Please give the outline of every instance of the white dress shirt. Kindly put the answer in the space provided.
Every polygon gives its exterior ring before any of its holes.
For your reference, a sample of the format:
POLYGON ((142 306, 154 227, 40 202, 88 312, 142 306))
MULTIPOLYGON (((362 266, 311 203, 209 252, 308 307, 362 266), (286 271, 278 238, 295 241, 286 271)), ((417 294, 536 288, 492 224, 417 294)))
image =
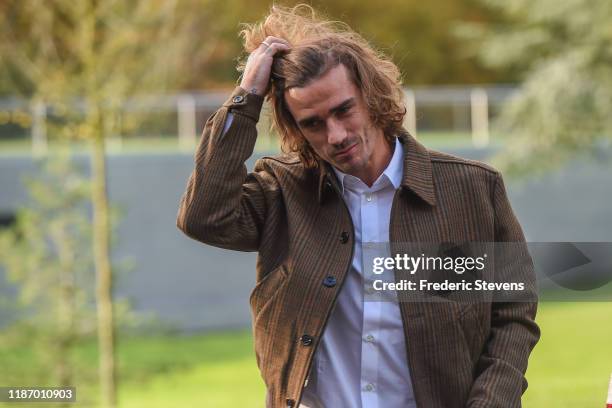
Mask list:
POLYGON ((334 169, 343 189, 343 196, 352 217, 355 237, 352 263, 315 355, 312 369, 299 407, 306 408, 408 408, 416 407, 414 399, 407 358, 402 320, 397 302, 385 301, 364 301, 364 275, 362 260, 366 243, 379 242, 389 242, 389 229, 391 208, 394 195, 401 183, 403 168, 403 151, 400 143, 397 139, 391 161, 381 176, 369 187, 359 179, 334 169))

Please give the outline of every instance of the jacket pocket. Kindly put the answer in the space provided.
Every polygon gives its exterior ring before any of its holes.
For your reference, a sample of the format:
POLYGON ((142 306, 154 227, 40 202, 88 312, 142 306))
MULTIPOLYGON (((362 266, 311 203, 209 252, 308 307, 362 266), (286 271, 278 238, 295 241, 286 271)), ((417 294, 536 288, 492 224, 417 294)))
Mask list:
POLYGON ((466 349, 469 353, 473 365, 478 361, 482 352, 484 336, 483 333, 482 324, 475 311, 473 306, 468 304, 464 306, 459 318, 462 336, 466 349))
POLYGON ((258 326, 258 322, 266 313, 266 312, 278 297, 287 281, 288 275, 286 267, 284 265, 280 265, 279 267, 270 272, 256 284, 250 295, 249 299, 254 321, 253 320, 254 326, 258 326))

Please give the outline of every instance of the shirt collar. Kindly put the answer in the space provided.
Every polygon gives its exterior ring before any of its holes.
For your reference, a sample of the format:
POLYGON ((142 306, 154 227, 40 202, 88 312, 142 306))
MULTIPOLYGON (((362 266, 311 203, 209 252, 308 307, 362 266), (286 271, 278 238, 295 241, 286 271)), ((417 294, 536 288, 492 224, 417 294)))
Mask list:
POLYGON ((403 174, 403 147, 398 138, 395 138, 395 143, 394 152, 391 160, 389 164, 383 173, 386 175, 393 185, 395 189, 398 189, 401 185, 403 174))
MULTIPOLYGON (((401 185, 403 172, 403 157, 402 146, 399 139, 395 138, 394 151, 391 160, 383 172, 373 184, 371 188, 375 190, 378 185, 381 189, 384 184, 385 178, 393 185, 394 189, 398 189, 401 185)), ((345 188, 350 188, 356 184, 364 184, 357 181, 356 177, 347 174, 332 166, 332 168, 337 177, 343 193, 345 188)))
MULTIPOLYGON (((403 173, 401 185, 404 189, 409 190, 430 206, 435 206, 437 201, 435 191, 432 164, 428 149, 420 143, 404 129, 401 129, 397 136, 402 146, 403 164, 403 173)), ((334 188, 340 189, 337 178, 328 163, 318 158, 316 167, 318 175, 317 176, 318 200, 319 204, 323 204, 327 195, 332 192, 334 188)))

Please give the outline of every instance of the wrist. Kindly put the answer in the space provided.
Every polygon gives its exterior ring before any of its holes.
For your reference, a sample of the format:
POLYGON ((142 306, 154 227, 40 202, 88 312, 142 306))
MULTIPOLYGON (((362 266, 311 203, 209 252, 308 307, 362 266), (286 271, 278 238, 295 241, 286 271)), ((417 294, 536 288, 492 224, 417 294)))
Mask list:
POLYGON ((240 88, 241 88, 247 92, 247 93, 257 95, 261 97, 264 96, 264 89, 259 87, 255 85, 245 84, 240 84, 240 88))
POLYGON ((241 114, 249 117, 256 121, 258 121, 264 100, 264 97, 255 93, 251 93, 240 86, 235 88, 235 89, 223 105, 229 109, 232 112, 236 114, 241 114))

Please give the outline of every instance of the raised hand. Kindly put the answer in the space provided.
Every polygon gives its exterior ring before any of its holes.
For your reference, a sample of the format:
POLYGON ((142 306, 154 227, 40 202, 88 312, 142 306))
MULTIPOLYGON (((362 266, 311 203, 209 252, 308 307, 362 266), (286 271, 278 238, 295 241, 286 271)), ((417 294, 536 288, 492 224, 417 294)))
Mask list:
POLYGON ((279 52, 285 52, 290 50, 290 44, 285 40, 277 37, 269 36, 249 55, 245 68, 240 85, 240 87, 248 91, 256 94, 262 96, 267 93, 270 83, 270 76, 273 57, 279 52))

